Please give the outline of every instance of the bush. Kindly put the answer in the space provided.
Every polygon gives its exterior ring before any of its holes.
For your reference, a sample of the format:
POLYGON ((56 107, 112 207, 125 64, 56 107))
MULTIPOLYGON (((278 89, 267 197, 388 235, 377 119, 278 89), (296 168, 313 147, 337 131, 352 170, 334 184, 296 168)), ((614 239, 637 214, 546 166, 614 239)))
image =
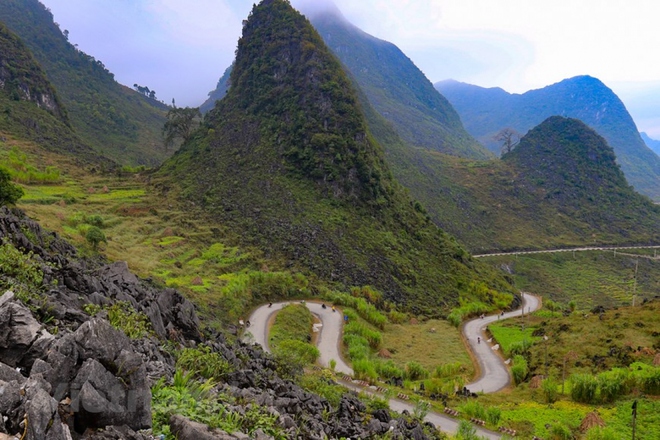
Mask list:
POLYGON ((528 374, 528 366, 527 362, 524 357, 519 355, 515 355, 513 359, 513 365, 511 369, 514 380, 517 385, 523 382, 526 378, 528 374))
POLYGON ((393 361, 389 360, 385 362, 380 361, 376 363, 376 369, 380 378, 386 379, 397 378, 403 378, 405 375, 405 371, 399 367, 393 362, 393 361))
POLYGON ((110 306, 104 307, 108 314, 108 320, 113 327, 124 332, 130 339, 138 339, 146 336, 152 332, 151 322, 145 314, 134 309, 131 304, 125 301, 118 301, 110 306))
POLYGON ((370 347, 375 350, 379 348, 382 341, 382 337, 381 333, 375 330, 370 329, 365 325, 356 321, 350 321, 349 319, 349 323, 344 327, 345 334, 349 334, 361 336, 368 341, 370 347))
POLYGON ((656 395, 660 395, 660 367, 650 367, 644 371, 640 376, 639 381, 641 387, 644 392, 649 394, 656 395))
POLYGON ((595 400, 598 387, 598 382, 596 378, 589 374, 573 374, 570 379, 572 385, 571 388, 571 397, 574 401, 584 403, 593 403, 595 400))
POLYGON ((100 243, 103 242, 108 243, 105 234, 96 226, 90 226, 85 235, 86 240, 92 247, 96 251, 100 243))
POLYGON ((23 196, 24 192, 22 188, 16 185, 11 182, 11 176, 9 172, 4 167, 0 167, 0 205, 13 205, 23 196))
POLYGON ((470 400, 460 407, 461 411, 469 417, 484 420, 486 419, 486 410, 482 404, 474 400, 470 400))

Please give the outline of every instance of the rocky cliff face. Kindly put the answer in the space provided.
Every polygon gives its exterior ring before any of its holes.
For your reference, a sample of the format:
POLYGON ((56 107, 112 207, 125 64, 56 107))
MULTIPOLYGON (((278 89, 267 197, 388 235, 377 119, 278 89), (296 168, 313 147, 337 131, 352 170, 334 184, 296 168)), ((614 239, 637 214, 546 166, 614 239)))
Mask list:
MULTIPOLYGON (((171 345, 188 348, 204 343, 231 365, 231 373, 212 392, 233 398, 225 407, 230 412, 244 413, 252 405, 260 406, 278 417, 278 422, 288 435, 311 439, 351 437, 365 438, 390 431, 402 438, 427 438, 419 422, 394 418, 383 409, 369 415, 363 403, 350 393, 345 394, 336 409, 324 399, 278 377, 275 362, 259 348, 229 341, 220 333, 202 330, 193 305, 173 289, 159 289, 132 274, 123 262, 109 264, 80 258, 73 247, 27 218, 19 211, 1 207, 0 212, 0 240, 37 264, 43 273, 42 287, 27 296, 20 274, 7 266, 0 271, 0 286, 14 286, 18 292, 5 291, 0 298, 0 438, 42 439, 152 439, 151 387, 158 378, 171 382, 175 369, 175 359, 163 347, 166 341, 171 345), (121 300, 147 316, 152 330, 148 336, 131 339, 108 323, 108 314, 102 311, 93 317, 88 314, 89 305, 101 306, 114 304, 121 300)), ((170 423, 171 431, 181 439, 232 439, 249 437, 240 433, 228 434, 173 414, 170 423)), ((255 438, 272 438, 259 434, 255 438)), ((0 257, 0 265, 8 264, 0 257)), ((425 426, 427 432, 435 430, 425 426)))

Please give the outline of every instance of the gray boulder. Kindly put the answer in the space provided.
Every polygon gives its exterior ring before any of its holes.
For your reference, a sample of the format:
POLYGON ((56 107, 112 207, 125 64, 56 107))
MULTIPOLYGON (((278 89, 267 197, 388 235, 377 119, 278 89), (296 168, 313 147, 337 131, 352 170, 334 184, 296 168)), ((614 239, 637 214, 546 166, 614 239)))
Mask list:
POLYGON ((32 315, 29 309, 22 305, 11 300, 6 300, 0 307, 0 328, 4 330, 0 334, 0 361, 12 367, 16 367, 20 362, 24 355, 30 347, 32 343, 38 336, 41 329, 41 325, 32 315))
POLYGON ((211 430, 207 425, 192 421, 180 415, 172 415, 170 419, 170 432, 179 440, 234 440, 238 438, 223 431, 218 429, 211 430))

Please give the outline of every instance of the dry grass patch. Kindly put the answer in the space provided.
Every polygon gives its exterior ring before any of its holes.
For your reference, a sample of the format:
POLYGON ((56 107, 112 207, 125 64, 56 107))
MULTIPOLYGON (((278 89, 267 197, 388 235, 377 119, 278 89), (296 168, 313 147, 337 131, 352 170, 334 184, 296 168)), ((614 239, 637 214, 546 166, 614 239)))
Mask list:
POLYGON ((406 324, 388 325, 383 333, 383 341, 382 346, 392 354, 391 359, 396 363, 403 366, 410 361, 417 361, 432 373, 438 365, 459 362, 465 370, 466 375, 470 376, 474 375, 474 368, 460 335, 460 330, 455 328, 445 321, 439 320, 430 320, 417 324, 406 324))

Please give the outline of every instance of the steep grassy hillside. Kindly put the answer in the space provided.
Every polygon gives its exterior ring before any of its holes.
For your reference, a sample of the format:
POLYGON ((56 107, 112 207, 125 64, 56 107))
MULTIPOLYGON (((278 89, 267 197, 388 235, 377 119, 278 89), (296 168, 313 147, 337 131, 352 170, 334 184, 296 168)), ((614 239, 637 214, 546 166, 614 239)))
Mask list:
POLYGON ((161 130, 165 120, 166 107, 117 83, 102 62, 78 50, 72 45, 54 22, 52 14, 37 0, 7 0, 0 2, 0 21, 20 37, 29 48, 58 92, 61 100, 67 110, 71 125, 84 142, 100 153, 123 163, 134 164, 157 164, 170 154, 163 147, 161 130))
POLYGON ((115 165, 110 161, 100 157, 80 140, 71 128, 66 110, 63 106, 57 93, 28 49, 17 36, 0 23, 0 108, 2 112, 0 119, 0 132, 5 135, 32 140, 41 143, 44 147, 54 151, 66 152, 73 155, 82 163, 93 163, 104 168, 111 168, 115 165))
POLYGON ((208 116, 203 127, 157 174, 162 188, 175 190, 240 232, 246 241, 257 245, 291 265, 300 266, 324 279, 350 285, 372 284, 384 292, 385 297, 415 310, 438 314, 446 307, 457 304, 459 294, 469 295, 477 284, 504 291, 510 289, 502 278, 476 262, 452 239, 429 222, 391 175, 379 145, 370 134, 351 83, 338 62, 306 19, 281 0, 266 0, 254 8, 243 29, 231 78, 232 89, 208 116))
POLYGON ((498 153, 502 145, 493 139, 498 132, 505 128, 511 128, 523 134, 550 116, 557 115, 579 119, 594 129, 606 139, 616 154, 617 160, 629 183, 633 185, 637 191, 657 201, 660 200, 660 158, 644 144, 630 115, 619 98, 598 79, 587 76, 577 76, 538 90, 533 90, 520 95, 508 93, 500 89, 488 89, 452 81, 437 83, 436 88, 446 96, 459 113, 467 130, 481 142, 493 151, 498 153))

